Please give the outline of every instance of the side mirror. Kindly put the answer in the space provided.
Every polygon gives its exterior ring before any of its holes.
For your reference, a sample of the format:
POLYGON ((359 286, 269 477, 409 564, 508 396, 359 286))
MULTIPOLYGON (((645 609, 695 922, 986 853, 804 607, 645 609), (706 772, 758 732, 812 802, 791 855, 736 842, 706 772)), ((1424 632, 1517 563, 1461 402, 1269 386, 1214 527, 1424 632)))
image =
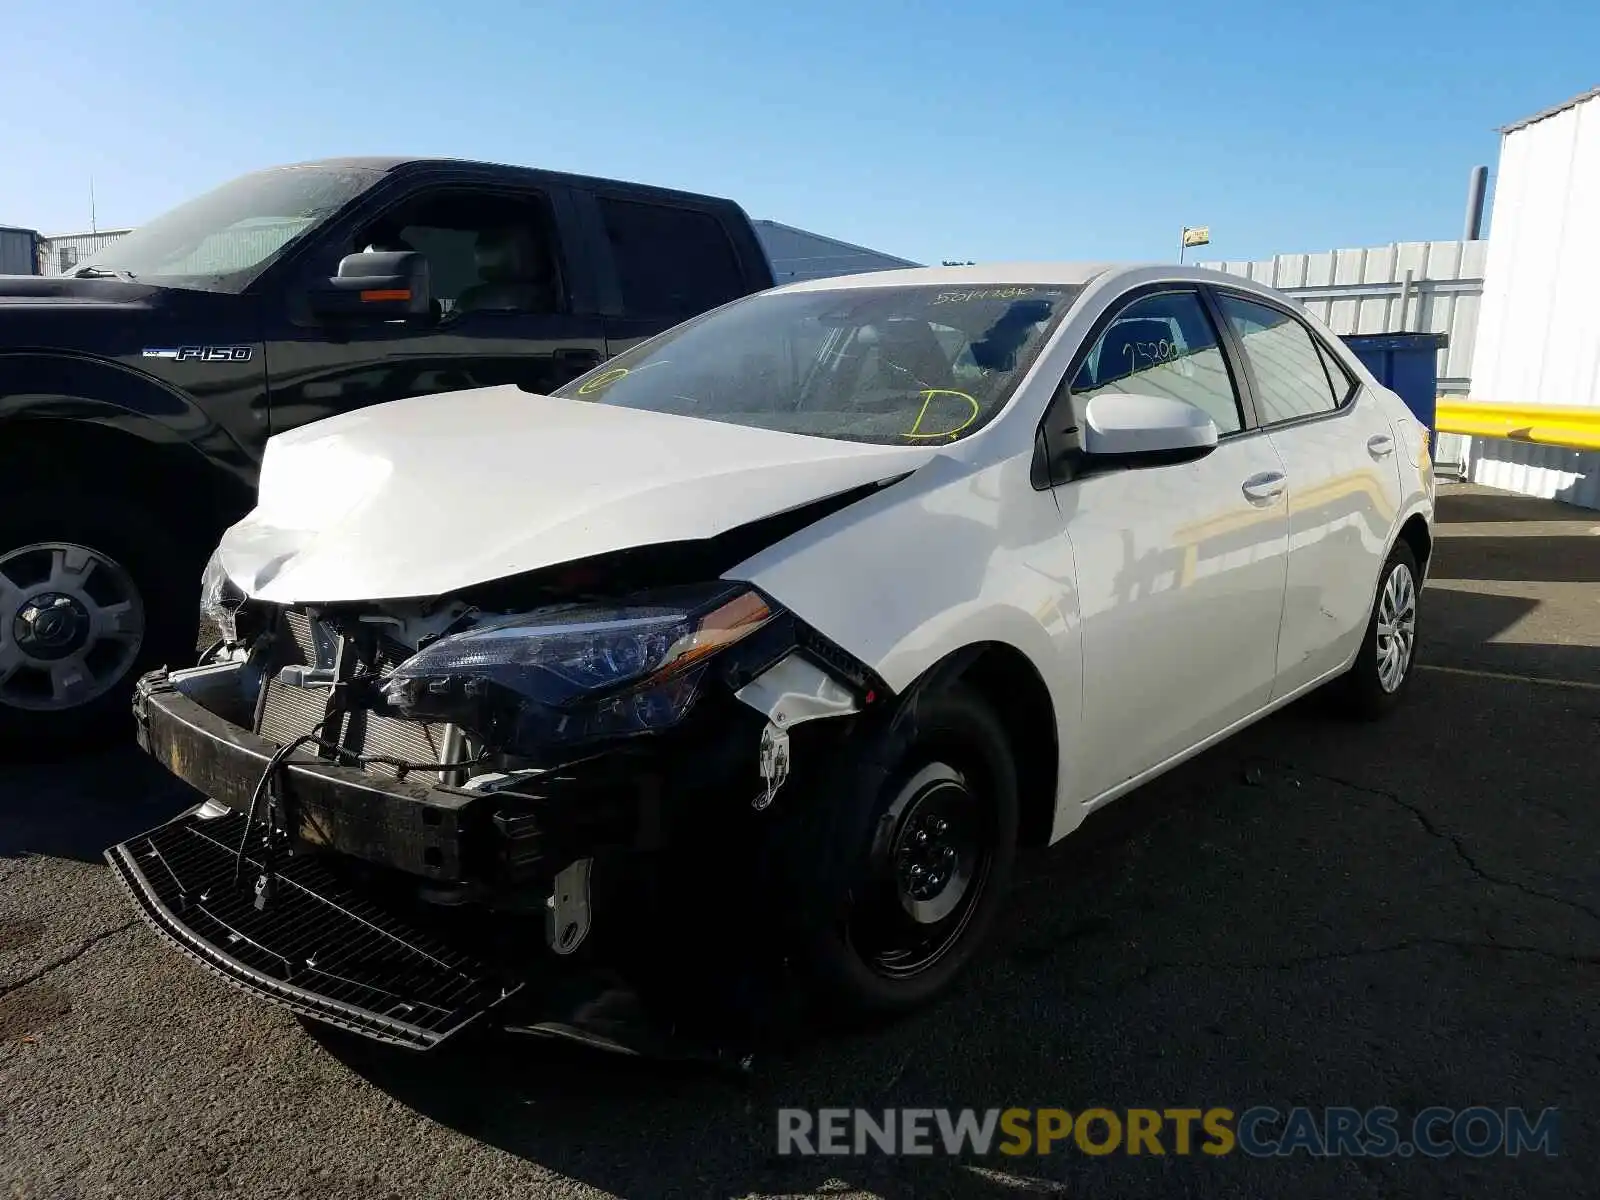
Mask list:
POLYGON ((346 256, 340 262, 337 274, 312 290, 310 300, 312 313, 319 318, 371 321, 393 321, 431 315, 432 305, 428 260, 420 253, 415 251, 370 251, 346 256))
POLYGON ((1219 432, 1210 416, 1192 404, 1168 397, 1134 394, 1103 393, 1092 398, 1086 407, 1083 430, 1083 452, 1093 459, 1103 459, 1133 465, 1179 462, 1201 457, 1217 447, 1219 432))

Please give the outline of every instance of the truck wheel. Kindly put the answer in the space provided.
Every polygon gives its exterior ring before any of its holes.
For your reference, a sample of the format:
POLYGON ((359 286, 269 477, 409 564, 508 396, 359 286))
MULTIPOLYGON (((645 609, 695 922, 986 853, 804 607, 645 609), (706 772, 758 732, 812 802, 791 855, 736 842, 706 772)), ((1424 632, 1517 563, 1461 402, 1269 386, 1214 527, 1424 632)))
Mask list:
POLYGON ((52 751, 107 740, 132 731, 129 707, 132 685, 141 673, 166 661, 178 666, 192 660, 198 620, 198 566, 163 529, 162 522, 117 495, 51 494, 41 488, 0 516, 0 747, 52 751))
POLYGON ((1019 806, 1015 768, 1007 735, 991 709, 969 690, 956 685, 917 699, 912 713, 858 771, 858 786, 842 792, 866 807, 867 821, 853 823, 858 831, 853 845, 838 848, 847 854, 846 891, 826 925, 806 940, 802 961, 828 1011, 845 1018, 896 1015, 924 1004, 947 987, 982 945, 1000 907, 1015 857, 1019 806))

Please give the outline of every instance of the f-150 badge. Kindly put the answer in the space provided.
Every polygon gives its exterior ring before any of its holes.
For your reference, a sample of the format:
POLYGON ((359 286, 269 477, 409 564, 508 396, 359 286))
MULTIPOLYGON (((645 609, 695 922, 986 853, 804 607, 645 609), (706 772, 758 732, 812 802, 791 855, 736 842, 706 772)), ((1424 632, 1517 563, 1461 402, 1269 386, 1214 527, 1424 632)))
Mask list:
POLYGON ((249 362, 253 355, 253 347, 249 346, 188 346, 168 348, 146 348, 141 352, 144 358, 169 359, 179 361, 236 362, 249 362))

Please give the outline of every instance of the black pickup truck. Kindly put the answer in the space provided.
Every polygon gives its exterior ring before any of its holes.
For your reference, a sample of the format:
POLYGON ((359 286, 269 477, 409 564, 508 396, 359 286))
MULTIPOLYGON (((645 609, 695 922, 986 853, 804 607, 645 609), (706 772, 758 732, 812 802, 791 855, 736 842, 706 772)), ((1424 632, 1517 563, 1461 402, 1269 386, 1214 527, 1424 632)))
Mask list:
MULTIPOLYGON (((639 185, 521 168, 449 160, 350 158, 279 167, 243 176, 136 229, 64 277, 0 277, 0 744, 63 743, 101 734, 125 719, 132 680, 152 665, 193 655, 201 567, 223 530, 252 506, 257 466, 268 436, 328 415, 410 395, 509 384, 542 394, 648 336, 731 299, 772 286, 771 268, 746 214, 732 201, 639 185)), ((337 481, 304 480, 309 505, 337 481)))

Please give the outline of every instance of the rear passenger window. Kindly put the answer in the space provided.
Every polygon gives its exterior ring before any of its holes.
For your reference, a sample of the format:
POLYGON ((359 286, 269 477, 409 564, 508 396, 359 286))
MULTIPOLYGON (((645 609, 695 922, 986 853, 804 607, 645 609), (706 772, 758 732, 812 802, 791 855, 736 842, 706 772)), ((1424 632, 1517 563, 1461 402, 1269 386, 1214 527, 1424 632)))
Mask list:
POLYGON ((1348 370, 1324 342, 1318 339, 1317 346, 1322 358, 1337 404, 1342 404, 1354 390, 1355 382, 1348 370))
POLYGON ((1242 429, 1242 418, 1236 390, 1211 320, 1194 291, 1154 294, 1137 300, 1118 312, 1081 365, 1071 385, 1075 415, 1080 417, 1087 400, 1104 393, 1122 393, 1171 397, 1192 404, 1210 415, 1222 435, 1242 429))
POLYGON ((1335 411, 1344 398, 1334 392, 1320 352, 1307 328, 1283 311, 1224 293, 1217 297, 1227 320, 1241 341, 1254 376, 1256 406, 1263 426, 1335 411))
POLYGON ((742 295, 745 289, 734 249, 720 222, 709 214, 695 210, 634 201, 600 198, 599 204, 619 277, 623 303, 628 315, 685 319, 742 295))

